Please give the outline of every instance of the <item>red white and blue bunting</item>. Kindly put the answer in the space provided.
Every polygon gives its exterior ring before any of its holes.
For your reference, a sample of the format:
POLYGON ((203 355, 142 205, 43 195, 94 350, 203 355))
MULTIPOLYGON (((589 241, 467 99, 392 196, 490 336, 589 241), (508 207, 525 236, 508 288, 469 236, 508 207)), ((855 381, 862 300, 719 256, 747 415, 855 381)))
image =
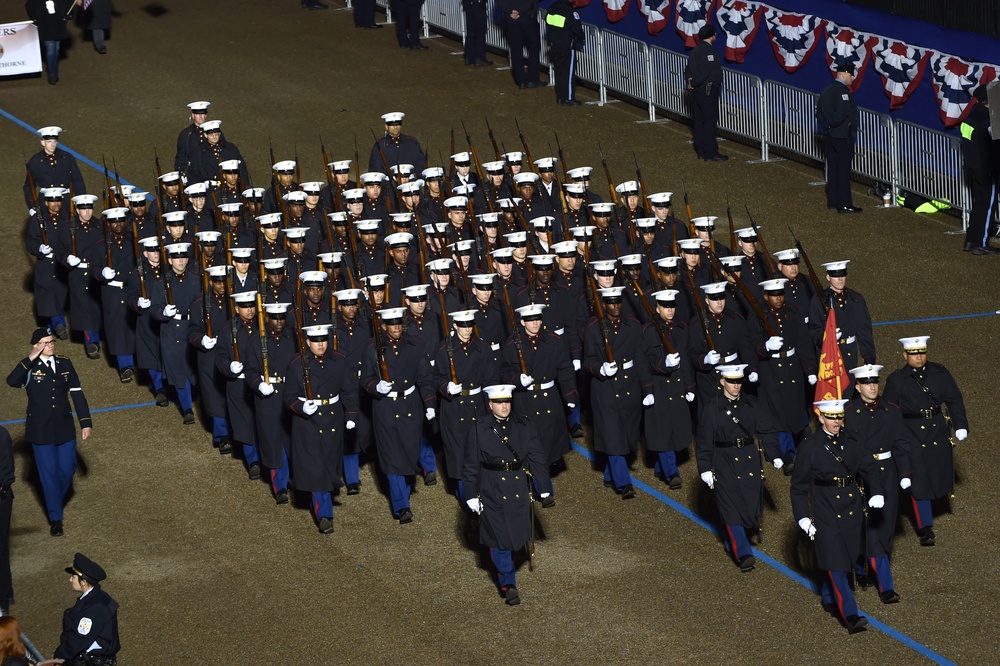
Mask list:
POLYGON ((677 0, 676 7, 676 16, 675 27, 677 32, 684 40, 686 48, 692 48, 698 44, 697 36, 700 29, 707 24, 709 15, 716 0, 677 0))
POLYGON ((622 20, 627 15, 629 7, 630 0, 603 0, 605 11, 609 22, 616 23, 622 20))
POLYGON ((851 91, 855 92, 860 88, 867 66, 870 49, 877 41, 878 37, 847 27, 843 27, 831 22, 827 21, 826 26, 827 39, 826 41, 827 63, 831 73, 835 73, 841 64, 852 64, 855 69, 855 80, 851 87, 851 91))
POLYGON ((658 35, 666 26, 668 21, 667 16, 670 10, 670 0, 637 0, 639 7, 639 11, 647 18, 647 29, 650 35, 658 35))
POLYGON ((726 38, 726 45, 724 55, 726 60, 732 62, 743 63, 746 55, 751 46, 760 24, 764 11, 762 3, 742 0, 724 0, 717 13, 717 18, 726 38))
POLYGON ((923 76, 930 57, 930 50, 911 46, 902 42, 884 37, 878 37, 871 49, 874 70, 882 77, 884 90, 890 101, 890 109, 894 110, 899 109, 918 86, 923 76))
POLYGON ((952 55, 931 51, 930 64, 933 85, 940 108, 941 121, 949 128, 958 125, 971 110, 972 93, 977 86, 987 79, 986 67, 982 64, 969 62, 952 55))
POLYGON ((826 20, 808 15, 782 11, 771 7, 766 8, 765 17, 770 35, 772 47, 780 65, 789 73, 795 73, 809 58, 819 42, 821 30, 826 20))

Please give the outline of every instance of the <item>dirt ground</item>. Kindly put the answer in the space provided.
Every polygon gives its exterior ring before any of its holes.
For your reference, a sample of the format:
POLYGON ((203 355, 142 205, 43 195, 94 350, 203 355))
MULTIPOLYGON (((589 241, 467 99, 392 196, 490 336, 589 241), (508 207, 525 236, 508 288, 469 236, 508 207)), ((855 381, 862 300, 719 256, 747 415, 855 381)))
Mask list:
MULTIPOLYGON (((177 409, 149 406, 150 392, 141 385, 121 385, 107 362, 86 360, 80 344, 60 344, 78 367, 91 408, 135 406, 96 414, 94 438, 80 446, 80 464, 61 539, 50 538, 23 424, 10 423, 19 470, 10 547, 17 603, 11 609, 46 655, 57 645, 62 612, 75 598, 62 570, 79 549, 110 572, 105 588, 120 602, 121 663, 550 663, 906 663, 928 660, 928 649, 957 664, 994 662, 1000 604, 996 597, 997 486, 992 464, 992 353, 1000 336, 995 316, 876 326, 879 361, 891 369, 901 364, 896 337, 930 333, 932 358, 950 368, 964 392, 972 433, 956 450, 959 480, 950 512, 937 518, 938 546, 919 548, 910 517, 902 517, 893 565, 902 604, 882 606, 873 590, 858 592, 860 608, 883 626, 852 637, 820 608, 818 596, 778 568, 763 564, 742 576, 712 534, 675 509, 680 505, 712 520, 711 501, 690 460, 683 465, 684 489, 670 492, 641 457, 633 466, 633 476, 651 490, 626 503, 606 489, 585 455, 574 451, 557 482, 558 506, 538 513, 542 530, 533 570, 519 569, 522 606, 504 607, 456 504, 441 485, 416 488, 413 525, 392 521, 386 496, 366 465, 361 495, 337 498, 335 535, 319 535, 304 505, 276 507, 264 482, 249 483, 239 462, 218 456, 201 428, 183 428, 177 409)), ((815 263, 851 258, 849 285, 864 293, 876 323, 997 311, 998 259, 964 255, 955 218, 880 209, 859 185, 854 195, 865 214, 841 217, 826 209, 820 171, 787 161, 751 165, 754 149, 726 142, 727 164, 695 161, 688 127, 680 123, 637 124, 644 112, 625 104, 560 108, 551 89, 517 90, 507 70, 463 67, 455 41, 428 39, 429 52, 400 51, 392 30, 356 31, 349 11, 307 12, 293 0, 178 0, 160 5, 120 1, 106 57, 76 36, 55 87, 36 77, 1 82, 0 109, 33 127, 61 125, 65 145, 96 161, 114 157, 123 177, 148 189, 154 182, 153 150, 170 160, 191 100, 206 99, 259 181, 267 177, 269 137, 280 161, 298 152, 305 180, 322 179, 321 136, 333 160, 353 157, 355 138, 364 163, 383 112, 406 111, 405 130, 427 145, 434 164, 449 154, 450 129, 464 119, 482 159, 491 153, 484 118, 509 150, 517 146, 516 117, 536 157, 550 152, 557 131, 570 166, 599 165, 598 141, 618 182, 633 177, 633 150, 651 192, 688 187, 695 214, 724 214, 727 193, 741 227, 749 204, 772 252, 792 245, 785 224, 792 224, 815 263)), ((21 246, 23 162, 39 145, 21 124, 0 118, 0 211, 8 242, 0 245, 3 362, 9 370, 25 355, 34 321, 29 283, 31 264, 21 246)), ((811 558, 791 517, 786 477, 772 469, 765 480, 771 498, 762 552, 800 575, 812 576, 811 558)), ((0 422, 24 418, 24 393, 7 389, 0 404, 0 422)), ((22 20, 19 2, 0 7, 0 22, 22 20)), ((92 193, 102 185, 99 172, 81 164, 92 193)), ((601 193, 607 186, 598 169, 591 187, 601 193)))

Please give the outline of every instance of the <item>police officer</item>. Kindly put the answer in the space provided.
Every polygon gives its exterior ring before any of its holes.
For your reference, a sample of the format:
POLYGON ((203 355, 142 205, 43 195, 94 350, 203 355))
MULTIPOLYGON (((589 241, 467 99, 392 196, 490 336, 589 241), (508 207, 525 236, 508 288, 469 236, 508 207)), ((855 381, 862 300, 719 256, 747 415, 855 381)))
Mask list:
POLYGON ((462 6, 465 16, 465 26, 466 30, 464 48, 464 65, 481 66, 490 66, 494 63, 486 58, 486 39, 488 27, 488 10, 486 0, 462 0, 462 6))
POLYGON ((540 53, 541 43, 537 18, 538 5, 536 0, 498 0, 498 5, 503 16, 503 23, 509 47, 511 69, 515 83, 522 89, 539 88, 545 85, 539 80, 540 68, 540 53), (528 53, 528 60, 526 65, 523 54, 526 46, 528 53))
POLYGON ((69 581, 75 592, 81 593, 75 604, 64 612, 60 642, 54 654, 55 658, 69 662, 113 666, 116 662, 116 655, 120 649, 117 618, 118 604, 99 584, 108 577, 102 567, 77 551, 72 565, 64 570, 71 575, 69 581))
POLYGON ((570 0, 558 0, 547 9, 546 18, 546 38, 550 46, 550 58, 555 71, 555 89, 557 101, 562 106, 577 106, 581 104, 574 96, 574 50, 582 50, 585 37, 581 21, 570 0))
MULTIPOLYGON (((514 554, 531 541, 533 528, 532 499, 529 479, 533 478, 537 487, 549 486, 547 468, 538 435, 531 421, 522 415, 511 413, 514 385, 491 385, 485 388, 490 414, 467 430, 462 479, 468 498, 466 502, 471 511, 479 515, 480 541, 490 548, 490 557, 496 569, 499 589, 508 605, 520 604, 520 595, 516 586, 514 554)), ((549 495, 542 493, 543 500, 549 495)))
POLYGON ((55 355, 55 339, 49 328, 39 328, 32 333, 30 353, 8 374, 7 383, 14 388, 26 388, 28 401, 25 437, 31 444, 43 489, 52 536, 63 536, 63 503, 76 469, 76 434, 69 402, 70 397, 81 428, 81 438, 86 441, 92 433, 92 424, 88 404, 81 387, 79 378, 69 358, 55 355))
POLYGON ((955 440, 962 441, 968 437, 969 424, 961 392, 950 372, 943 365, 927 361, 927 343, 929 336, 900 338, 906 365, 895 371, 887 378, 883 398, 899 406, 906 426, 915 440, 912 450, 912 486, 905 478, 900 481, 901 488, 910 490, 921 546, 934 546, 936 538, 933 528, 932 502, 949 496, 954 486, 955 478, 953 448, 951 440, 953 428, 955 440), (947 408, 947 417, 942 411, 942 407, 947 408))
POLYGON ((719 153, 716 137, 716 129, 719 112, 719 103, 723 78, 722 66, 714 47, 717 37, 715 28, 711 25, 705 25, 698 31, 699 43, 691 53, 685 73, 685 77, 693 104, 693 127, 694 145, 698 158, 707 161, 726 161, 729 157, 719 153))
POLYGON ((849 89, 855 80, 855 65, 849 62, 840 62, 834 79, 820 94, 816 109, 818 126, 821 134, 825 135, 827 170, 827 207, 843 214, 862 212, 862 208, 853 206, 850 182, 855 139, 858 127, 858 109, 849 89))
POLYGON ((1000 175, 1000 143, 992 139, 990 131, 990 113, 987 90, 987 84, 981 84, 973 91, 977 102, 960 127, 962 137, 961 150, 971 192, 972 205, 963 250, 978 256, 998 254, 1000 250, 988 244, 989 233, 993 225, 993 216, 997 203, 997 180, 1000 175))

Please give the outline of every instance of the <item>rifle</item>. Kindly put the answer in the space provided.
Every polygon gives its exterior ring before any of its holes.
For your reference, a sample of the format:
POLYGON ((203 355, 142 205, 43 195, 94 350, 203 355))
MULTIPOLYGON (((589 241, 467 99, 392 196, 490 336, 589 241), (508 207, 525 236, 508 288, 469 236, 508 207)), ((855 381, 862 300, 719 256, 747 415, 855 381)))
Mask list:
POLYGON ((730 243, 730 247, 733 253, 736 253, 737 244, 737 240, 734 227, 734 223, 728 193, 727 194, 727 214, 729 230, 730 243))
POLYGON ((527 367, 523 352, 523 344, 520 335, 520 331, 514 318, 514 311, 509 296, 508 285, 506 281, 501 280, 505 304, 512 331, 512 337, 517 354, 521 374, 528 375, 527 367))
POLYGON ((676 350, 663 330, 660 325, 661 318, 658 316, 646 296, 642 290, 638 280, 633 280, 632 285, 639 297, 639 299, 654 326, 665 349, 668 354, 676 353, 676 350))
POLYGON ((769 274, 769 278, 779 273, 778 272, 771 255, 768 251, 762 235, 760 234, 759 229, 749 210, 748 206, 744 205, 746 209, 750 223, 757 237, 759 245, 759 251, 763 254, 766 266, 769 274))
POLYGON ((613 181, 602 147, 598 141, 598 146, 602 165, 608 184, 611 201, 617 205, 621 204, 617 195, 617 193, 614 187, 613 181))
MULTIPOLYGON (((334 351, 338 351, 339 347, 339 336, 338 329, 339 329, 337 309, 337 300, 335 287, 331 279, 331 291, 330 300, 332 332, 332 347, 334 351)), ((320 260, 320 266, 322 266, 322 262, 320 260)))
POLYGON ((307 400, 313 400, 313 394, 311 384, 309 366, 310 362, 309 355, 309 350, 306 345, 303 328, 302 297, 303 291, 301 287, 297 290, 296 301, 296 325, 298 342, 300 350, 300 357, 302 362, 304 387, 307 400))
MULTIPOLYGON (((460 121, 465 132, 466 140, 476 169, 476 173, 479 181, 479 185, 481 188, 485 181, 478 155, 470 136, 464 124, 464 120, 460 121)), ((485 197, 488 210, 493 213, 493 207, 489 197, 485 197)), ((469 193, 470 204, 472 199, 472 193, 469 193)))
POLYGON ((145 269, 143 263, 144 257, 141 255, 138 235, 137 222, 134 214, 132 219, 133 243, 133 247, 136 263, 136 271, 139 278, 141 294, 142 298, 147 298, 147 291, 145 279, 145 269))
MULTIPOLYGON (((113 268, 113 257, 111 243, 110 223, 107 217, 102 215, 104 228, 106 251, 106 264, 108 268, 113 268)), ((102 198, 102 210, 107 210, 107 198, 105 193, 102 198)))
POLYGON ((597 286, 596 276, 593 268, 589 260, 589 252, 585 249, 585 258, 587 265, 586 274, 590 290, 592 293, 595 310, 595 315, 598 319, 606 360, 610 364, 616 363, 610 341, 610 335, 603 305, 597 286))
MULTIPOLYGON (((644 205, 648 206, 648 195, 644 180, 637 160, 636 154, 633 151, 633 157, 636 170, 636 178, 639 184, 644 205)), ((647 255, 651 276, 655 276, 655 265, 652 258, 651 251, 651 247, 647 245, 647 255)), ((637 230, 636 233, 637 240, 641 240, 640 234, 637 230)), ((674 232, 673 226, 671 222, 671 231, 674 232)))
POLYGON ((686 181, 682 178, 683 193, 683 197, 687 215, 690 234, 692 238, 696 237, 696 231, 693 222, 692 208, 689 202, 688 193, 686 187, 686 181))
MULTIPOLYGON (((372 135, 375 140, 375 144, 378 149, 381 158, 388 172, 390 170, 386 156, 373 130, 370 129, 372 135)), ((389 213, 392 213, 394 209, 392 203, 393 197, 387 195, 389 194, 383 191, 381 195, 386 196, 387 202, 387 208, 389 213)), ((399 185, 400 175, 397 167, 397 172, 395 176, 396 184, 399 185)))
POLYGON ((778 335, 769 321, 765 313, 750 290, 742 279, 719 262, 719 267, 723 274, 727 279, 731 279, 741 292, 760 322, 765 333, 769 337, 778 335))
POLYGON ((825 314, 829 312, 830 304, 824 301, 821 297, 822 290, 817 276, 810 261, 808 256, 801 243, 796 236, 790 225, 787 226, 793 238, 795 245, 806 264, 810 279, 817 298, 823 306, 825 314))
POLYGON ((450 378, 453 383, 458 384, 457 373, 454 358, 454 353, 446 309, 445 297, 444 292, 437 289, 438 293, 442 332, 446 347, 449 365, 450 378))
POLYGON ((569 240, 572 235, 569 230, 568 221, 568 208, 565 193, 564 184, 570 181, 568 174, 568 170, 561 144, 557 133, 554 132, 557 148, 557 152, 563 174, 563 178, 562 182, 556 181, 559 188, 560 200, 563 214, 561 217, 564 239, 569 240))
MULTIPOLYGON (((157 179, 157 195, 158 213, 160 217, 166 212, 163 199, 162 174, 160 163, 156 149, 154 147, 154 156, 157 179)), ((216 197, 217 190, 213 190, 212 195, 216 210, 218 210, 218 203, 216 197)))
POLYGON ((26 160, 25 164, 30 187, 33 199, 33 203, 39 222, 41 241, 43 245, 48 245, 47 231, 45 221, 45 215, 39 205, 38 194, 33 176, 26 160))
POLYGON ((295 165, 296 175, 296 183, 302 183, 301 174, 301 169, 299 159, 297 152, 297 143, 293 143, 293 154, 296 166, 295 165))
POLYGON ((262 298, 259 289, 256 295, 260 345, 262 358, 264 381, 266 383, 270 383, 267 336, 266 335, 265 319, 262 298))
POLYGON ((75 197, 72 184, 71 182, 69 187, 70 193, 70 224, 71 246, 70 252, 73 256, 77 256, 77 212, 75 203, 73 202, 73 198, 75 197))
POLYGON ((211 317, 210 288, 210 283, 205 256, 203 252, 201 256, 202 279, 203 301, 203 316, 205 324, 206 337, 213 337, 211 317))
POLYGON ((710 351, 717 351, 710 330, 708 317, 704 304, 699 296, 697 288, 692 279, 689 283, 696 308, 698 312, 699 320, 701 323, 707 346, 710 351))
POLYGON ((365 287, 371 310, 373 322, 373 334, 376 356, 381 380, 390 382, 385 354, 384 341, 382 334, 380 317, 376 309, 372 291, 370 285, 366 283, 365 287))
POLYGON ((526 157, 530 166, 530 170, 533 171, 535 170, 534 162, 524 136, 515 117, 515 123, 521 144, 526 157))
POLYGON ((355 176, 355 188, 360 184, 360 168, 358 148, 356 133, 354 136, 354 154, 355 176))
POLYGON ((116 199, 118 195, 116 195, 111 182, 104 155, 102 153, 102 160, 105 179, 107 195, 108 199, 113 206, 116 205, 116 199))
POLYGON ((490 126, 488 119, 486 117, 486 124, 488 131, 489 137, 491 141, 494 151, 496 160, 502 160, 502 154, 495 138, 493 131, 490 126))

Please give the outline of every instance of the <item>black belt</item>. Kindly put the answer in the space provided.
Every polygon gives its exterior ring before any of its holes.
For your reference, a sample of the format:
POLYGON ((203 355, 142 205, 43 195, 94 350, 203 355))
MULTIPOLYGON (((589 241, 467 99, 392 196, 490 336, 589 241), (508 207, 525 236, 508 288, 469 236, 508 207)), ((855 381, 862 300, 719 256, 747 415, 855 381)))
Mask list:
POLYGON ((518 470, 522 468, 522 462, 520 461, 511 463, 507 462, 497 463, 492 463, 482 462, 482 468, 492 471, 500 471, 509 472, 518 470))
POLYGON ((852 478, 845 478, 835 477, 829 480, 825 479, 814 479, 813 481, 814 485, 818 486, 835 487, 841 488, 851 486, 855 484, 855 480, 852 478))
POLYGON ((913 412, 904 412, 902 415, 904 419, 931 418, 936 415, 941 413, 941 407, 939 403, 930 408, 921 409, 913 412))
POLYGON ((730 441, 715 441, 715 446, 719 448, 730 448, 728 447, 742 448, 753 443, 753 437, 745 437, 730 441))

